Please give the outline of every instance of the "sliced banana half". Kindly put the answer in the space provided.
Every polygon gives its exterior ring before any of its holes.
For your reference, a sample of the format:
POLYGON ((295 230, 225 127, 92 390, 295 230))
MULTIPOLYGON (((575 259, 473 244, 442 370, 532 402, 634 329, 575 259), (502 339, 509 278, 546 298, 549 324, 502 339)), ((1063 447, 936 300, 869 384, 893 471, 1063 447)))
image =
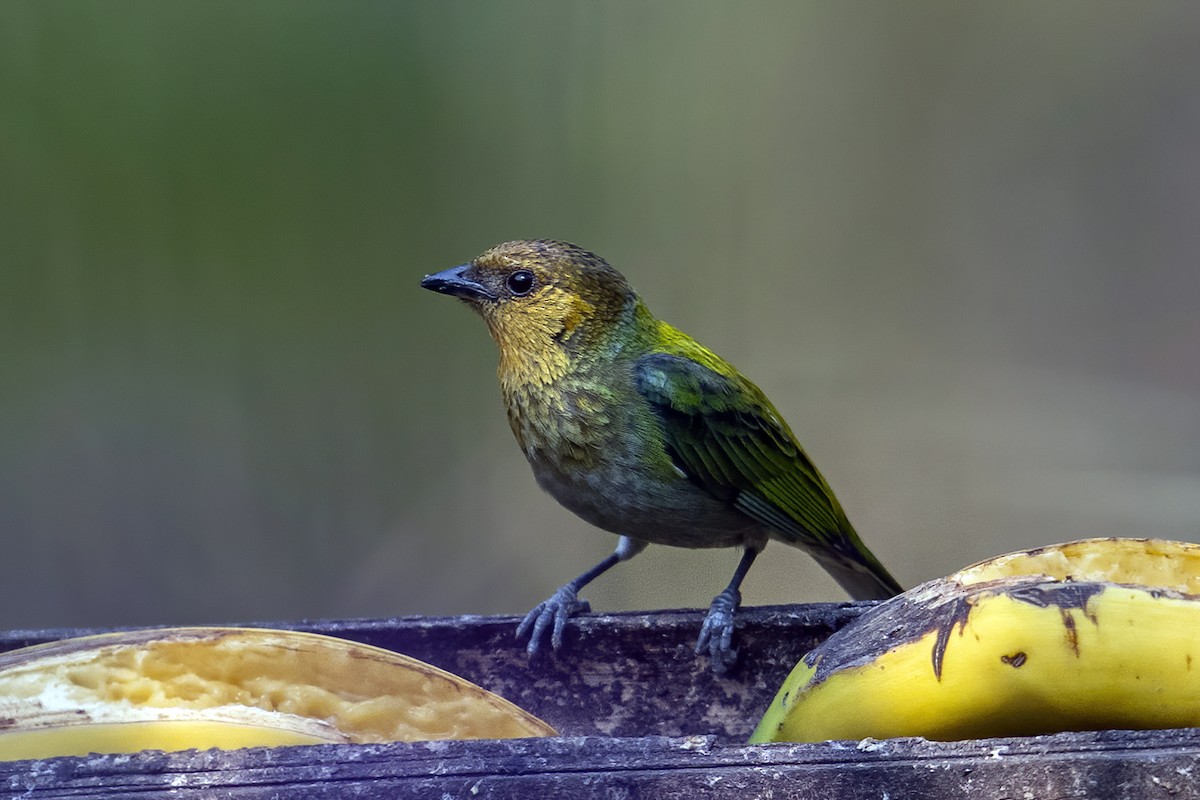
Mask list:
POLYGON ((374 742, 550 736, 556 733, 550 726, 498 696, 429 664, 386 650, 328 636, 279 630, 232 628, 181 628, 124 632, 59 641, 0 654, 0 760, 136 751, 143 749, 174 750, 343 742, 374 742))
POLYGON ((1157 729, 1200 725, 1200 545, 1151 539, 1090 539, 1004 555, 973 565, 949 577, 925 583, 868 611, 806 655, 787 678, 752 737, 751 742, 878 738, 913 736, 942 740, 1103 729, 1157 729))

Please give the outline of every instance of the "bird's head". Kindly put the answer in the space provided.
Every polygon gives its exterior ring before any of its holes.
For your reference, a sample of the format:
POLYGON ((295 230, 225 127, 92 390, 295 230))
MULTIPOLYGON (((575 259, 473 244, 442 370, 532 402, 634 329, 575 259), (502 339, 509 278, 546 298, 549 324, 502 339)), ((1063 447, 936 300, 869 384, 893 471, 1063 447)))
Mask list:
POLYGON ((624 277, 598 256, 572 244, 547 240, 519 240, 496 245, 472 261, 425 277, 421 287, 458 297, 480 313, 501 351, 501 369, 534 370, 528 377, 539 381, 538 372, 545 372, 550 380, 564 372, 572 359, 605 347, 612 335, 630 320, 638 299, 624 277))

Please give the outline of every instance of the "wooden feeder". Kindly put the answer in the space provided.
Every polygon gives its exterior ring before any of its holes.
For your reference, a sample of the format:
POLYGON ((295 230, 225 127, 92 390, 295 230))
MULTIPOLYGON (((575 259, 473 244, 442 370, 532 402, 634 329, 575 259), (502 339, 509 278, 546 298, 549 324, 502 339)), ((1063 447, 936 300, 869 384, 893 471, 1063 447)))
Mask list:
MULTIPOLYGON (((691 650, 704 614, 697 610, 582 616, 568 626, 564 651, 531 664, 514 636, 516 617, 409 618, 269 624, 346 638, 404 653, 451 671, 501 695, 555 726, 561 738, 261 748, 242 750, 71 757, 0 763, 0 795, 27 798, 292 798, 678 798, 983 798, 1200 798, 1200 730, 1088 732, 946 743, 907 739, 748 746, 744 743, 782 681, 803 653, 867 608, 869 604, 841 603, 743 609, 738 618, 739 667, 731 677, 716 677, 691 650)), ((0 651, 100 631, 50 630, 0 633, 0 651)))

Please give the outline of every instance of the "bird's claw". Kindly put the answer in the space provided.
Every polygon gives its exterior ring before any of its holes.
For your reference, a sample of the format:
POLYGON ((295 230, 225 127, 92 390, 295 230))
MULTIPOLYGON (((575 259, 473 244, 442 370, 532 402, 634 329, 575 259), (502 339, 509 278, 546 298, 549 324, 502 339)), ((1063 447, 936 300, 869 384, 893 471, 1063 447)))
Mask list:
POLYGON ((564 629, 567 621, 573 615, 589 612, 591 608, 588 601, 577 599, 577 589, 569 585, 560 588, 548 599, 540 603, 526 615, 518 627, 516 634, 518 639, 523 639, 528 635, 527 654, 531 657, 536 656, 540 650, 546 629, 552 625, 551 636, 551 646, 554 651, 561 649, 564 629))
POLYGON ((720 676, 731 671, 737 661, 738 651, 732 646, 732 639, 735 628, 734 613, 740 603, 740 592, 727 590, 716 596, 713 601, 702 625, 695 649, 696 654, 708 654, 713 671, 720 676))

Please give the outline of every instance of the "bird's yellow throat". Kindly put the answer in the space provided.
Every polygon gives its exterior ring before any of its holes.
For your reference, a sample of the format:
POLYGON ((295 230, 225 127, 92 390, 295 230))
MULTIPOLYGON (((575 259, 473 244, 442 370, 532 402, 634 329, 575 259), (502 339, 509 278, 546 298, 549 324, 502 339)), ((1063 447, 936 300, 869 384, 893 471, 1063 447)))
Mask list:
POLYGON ((567 349, 573 336, 577 335, 584 323, 595 315, 595 306, 576 294, 552 285, 542 287, 533 303, 513 304, 501 310, 483 309, 483 316, 500 352, 499 378, 504 386, 544 387, 552 384, 568 373, 575 365, 567 349))

